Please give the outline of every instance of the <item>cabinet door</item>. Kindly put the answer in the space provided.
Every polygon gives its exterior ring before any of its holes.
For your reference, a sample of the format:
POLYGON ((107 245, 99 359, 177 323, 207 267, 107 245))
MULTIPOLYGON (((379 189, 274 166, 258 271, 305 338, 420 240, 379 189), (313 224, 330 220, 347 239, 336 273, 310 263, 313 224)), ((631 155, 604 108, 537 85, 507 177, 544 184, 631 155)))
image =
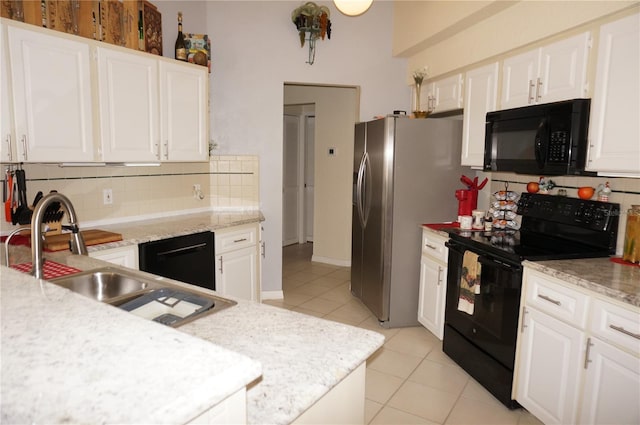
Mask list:
POLYGON ((507 109, 524 106, 535 103, 535 85, 538 74, 539 55, 540 51, 538 49, 508 58, 503 61, 503 69, 502 92, 500 109, 507 109))
POLYGON ((544 103, 586 97, 586 74, 588 53, 590 41, 590 33, 585 33, 541 48, 539 77, 536 81, 535 94, 535 102, 544 103))
POLYGON ((572 424, 576 422, 581 371, 583 363, 581 354, 585 343, 585 334, 580 330, 527 306, 522 320, 523 331, 519 336, 519 357, 517 375, 516 400, 545 424, 572 424))
POLYGON ((163 146, 163 160, 178 161, 208 161, 207 109, 208 103, 207 76, 207 68, 189 64, 161 62, 159 66, 160 74, 161 129, 161 139, 163 146))
POLYGON ((98 63, 98 77, 102 156, 102 160, 108 162, 129 162, 134 161, 152 162, 160 160, 159 131, 158 80, 157 59, 150 57, 108 48, 97 47, 98 63))
POLYGON ((14 161, 15 152, 13 148, 15 141, 12 122, 13 114, 10 99, 8 75, 9 68, 8 65, 8 56, 4 33, 5 29, 4 25, 0 22, 0 115, 0 162, 10 162, 14 161))
POLYGON ((589 133, 590 143, 587 169, 591 171, 640 174, 640 127, 637 120, 640 115, 640 44, 640 15, 635 15, 601 26, 595 85, 591 107, 590 126, 589 133))
POLYGON ((253 246, 229 252, 216 256, 216 290, 225 295, 247 300, 259 301, 257 286, 257 250, 255 245, 253 246))
POLYGON ((446 287, 447 268, 441 265, 437 262, 423 255, 421 259, 418 316, 418 321, 442 341, 443 336, 444 324, 444 314, 446 287))
POLYGON ((484 159, 485 131, 486 116, 487 112, 494 111, 496 107, 497 94, 498 62, 466 72, 464 99, 463 134, 461 160, 461 166, 483 167, 484 159))
POLYGON ((595 338, 591 338, 589 342, 588 354, 588 365, 586 371, 584 392, 580 420, 580 424, 640 424, 640 359, 595 338))
POLYGON ((136 244, 132 246, 120 247, 116 248, 90 252, 89 257, 95 258, 115 264, 137 270, 139 269, 138 256, 138 248, 136 244))
POLYGON ((17 141, 18 160, 26 162, 46 162, 93 161, 93 113, 90 76, 90 50, 88 44, 74 39, 46 34, 42 30, 32 31, 16 26, 8 25, 7 32, 10 56, 11 78, 17 141))
POLYGON ((441 112, 458 109, 462 108, 462 74, 456 74, 456 75, 434 82, 433 87, 432 102, 432 106, 431 108, 433 112, 441 112))

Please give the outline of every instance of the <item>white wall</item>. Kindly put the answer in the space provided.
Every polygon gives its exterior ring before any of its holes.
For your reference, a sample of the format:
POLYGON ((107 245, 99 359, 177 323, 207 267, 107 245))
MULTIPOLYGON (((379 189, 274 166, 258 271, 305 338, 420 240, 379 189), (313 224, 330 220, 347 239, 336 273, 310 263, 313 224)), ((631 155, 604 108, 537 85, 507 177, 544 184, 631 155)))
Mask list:
MULTIPOLYGON (((315 64, 311 66, 305 63, 309 50, 301 47, 296 29, 291 20, 291 12, 303 2, 291 1, 206 1, 207 34, 212 38, 212 72, 210 81, 211 103, 211 136, 219 145, 219 154, 257 154, 260 158, 260 207, 265 216, 266 259, 263 270, 263 291, 276 291, 281 289, 282 262, 282 139, 283 83, 287 82, 361 86, 360 120, 368 120, 374 115, 390 113, 395 109, 409 110, 411 93, 406 83, 406 60, 391 58, 393 4, 377 0, 364 15, 356 18, 348 18, 338 12, 331 2, 317 2, 328 6, 331 11, 332 39, 318 42, 315 64)), ((163 38, 175 39, 176 30, 171 31, 163 23, 163 38)), ((164 22, 168 5, 158 2, 164 22)), ((185 29, 189 27, 185 16, 185 29)))
POLYGON ((488 59, 577 28, 638 4, 638 0, 528 0, 516 1, 495 0, 491 1, 394 1, 394 12, 397 18, 394 30, 394 52, 409 58, 407 79, 409 83, 411 71, 428 65, 432 78, 488 59), (415 30, 422 21, 425 28, 415 30))

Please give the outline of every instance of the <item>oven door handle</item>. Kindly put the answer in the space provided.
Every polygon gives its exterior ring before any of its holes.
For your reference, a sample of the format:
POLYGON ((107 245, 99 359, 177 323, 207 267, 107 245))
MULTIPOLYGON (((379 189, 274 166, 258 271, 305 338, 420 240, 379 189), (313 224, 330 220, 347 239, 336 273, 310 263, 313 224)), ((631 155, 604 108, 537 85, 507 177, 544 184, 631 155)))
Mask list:
POLYGON ((522 266, 518 264, 514 264, 508 263, 489 257, 482 255, 478 256, 478 261, 480 264, 499 268, 504 270, 511 271, 522 271, 522 266))

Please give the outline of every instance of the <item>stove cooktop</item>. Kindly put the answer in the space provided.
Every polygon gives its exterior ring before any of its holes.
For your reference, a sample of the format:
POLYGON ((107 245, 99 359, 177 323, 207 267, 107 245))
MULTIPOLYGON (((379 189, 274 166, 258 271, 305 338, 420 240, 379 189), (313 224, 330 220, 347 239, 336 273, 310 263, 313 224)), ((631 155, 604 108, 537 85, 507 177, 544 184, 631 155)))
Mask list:
POLYGON ((457 228, 441 229, 449 233, 452 241, 456 241, 480 252, 485 251, 514 261, 589 258, 606 257, 614 254, 617 235, 618 221, 620 210, 619 204, 584 200, 550 195, 523 193, 518 202, 518 215, 522 217, 520 230, 493 230, 489 232, 468 230, 457 228))
POLYGON ((485 251, 518 262, 526 259, 537 261, 559 259, 589 258, 606 257, 612 254, 609 250, 537 234, 528 234, 513 230, 475 231, 463 230, 458 228, 442 229, 447 232, 452 240, 468 246, 479 252, 485 251))

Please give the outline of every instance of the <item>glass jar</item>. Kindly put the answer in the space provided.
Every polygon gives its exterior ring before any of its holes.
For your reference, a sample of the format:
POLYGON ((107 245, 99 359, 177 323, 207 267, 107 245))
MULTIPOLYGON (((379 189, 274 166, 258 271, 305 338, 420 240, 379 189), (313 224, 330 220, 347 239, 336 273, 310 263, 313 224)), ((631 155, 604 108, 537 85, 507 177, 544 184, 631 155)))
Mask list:
POLYGON ((640 263, 640 205, 632 205, 630 209, 627 212, 627 219, 625 237, 623 252, 623 260, 633 263, 640 263))

